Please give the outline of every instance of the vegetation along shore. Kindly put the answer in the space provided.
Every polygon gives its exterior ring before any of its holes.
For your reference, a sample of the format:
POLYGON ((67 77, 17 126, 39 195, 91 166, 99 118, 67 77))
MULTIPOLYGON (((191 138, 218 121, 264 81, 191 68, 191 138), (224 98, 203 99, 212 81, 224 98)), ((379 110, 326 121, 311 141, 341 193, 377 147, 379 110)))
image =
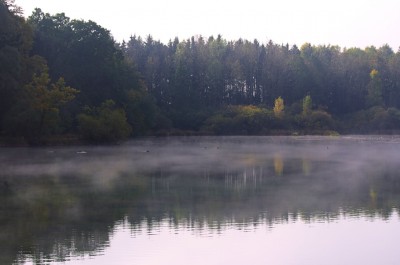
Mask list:
POLYGON ((221 35, 208 37, 198 36, 182 40, 173 37, 167 44, 153 39, 150 35, 144 39, 134 36, 121 43, 116 42, 109 31, 92 21, 74 20, 63 13, 51 15, 37 9, 26 19, 22 17, 20 9, 9 0, 0 0, 0 145, 26 145, 92 143, 115 143, 131 137, 153 135, 273 135, 371 133, 396 134, 400 128, 400 53, 388 46, 360 48, 343 48, 333 45, 317 46, 307 43, 300 46, 242 39, 227 41, 221 35))

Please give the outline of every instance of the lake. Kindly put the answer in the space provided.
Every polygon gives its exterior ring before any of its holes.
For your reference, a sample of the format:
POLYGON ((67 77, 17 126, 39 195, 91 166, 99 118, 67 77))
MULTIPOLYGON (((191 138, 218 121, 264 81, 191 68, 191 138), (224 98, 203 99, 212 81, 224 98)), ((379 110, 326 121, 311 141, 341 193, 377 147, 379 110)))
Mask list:
POLYGON ((141 265, 176 264, 308 264, 399 264, 400 226, 400 136, 343 136, 339 137, 299 136, 294 137, 179 137, 138 139, 118 146, 90 146, 27 148, 0 148, 0 264, 130 264, 141 265))

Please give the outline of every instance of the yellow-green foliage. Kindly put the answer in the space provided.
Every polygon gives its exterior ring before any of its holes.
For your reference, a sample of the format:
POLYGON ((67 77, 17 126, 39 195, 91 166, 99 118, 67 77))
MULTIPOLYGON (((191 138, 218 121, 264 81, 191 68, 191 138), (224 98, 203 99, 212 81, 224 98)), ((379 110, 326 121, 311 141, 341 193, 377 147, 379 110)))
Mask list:
POLYGON ((66 85, 63 78, 59 78, 57 82, 53 84, 50 84, 50 79, 47 70, 40 75, 35 75, 31 83, 26 86, 26 92, 31 101, 30 104, 33 109, 40 112, 41 114, 45 114, 53 111, 58 112, 58 107, 65 104, 75 98, 75 96, 79 91, 66 85))
POLYGON ((264 113, 265 113, 266 110, 255 106, 253 105, 242 105, 238 106, 232 107, 232 111, 237 113, 236 114, 239 116, 250 117, 264 113))
POLYGON ((272 113, 266 109, 262 108, 252 105, 241 105, 237 106, 229 106, 224 109, 208 119, 205 123, 206 125, 206 129, 213 132, 217 134, 238 134, 242 135, 251 134, 263 134, 266 129, 270 124, 273 117, 272 113))
POLYGON ((284 100, 280 97, 278 97, 275 101, 274 107, 273 109, 275 117, 280 118, 282 118, 284 113, 283 110, 284 112, 284 100))

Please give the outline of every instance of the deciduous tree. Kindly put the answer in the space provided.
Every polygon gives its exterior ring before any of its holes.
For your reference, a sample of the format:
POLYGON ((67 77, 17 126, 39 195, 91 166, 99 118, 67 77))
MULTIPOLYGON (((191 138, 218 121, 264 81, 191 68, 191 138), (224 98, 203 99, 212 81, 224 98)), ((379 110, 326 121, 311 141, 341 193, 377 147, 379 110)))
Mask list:
POLYGON ((23 93, 21 95, 22 97, 16 106, 12 109, 8 118, 8 125, 7 130, 14 133, 25 137, 30 143, 35 144, 41 143, 44 140, 44 136, 54 133, 56 133, 59 125, 59 115, 60 107, 73 100, 78 92, 79 91, 66 85, 63 78, 59 78, 57 82, 51 83, 46 67, 40 75, 34 75, 32 81, 24 87, 23 93))
POLYGON ((280 118, 282 118, 284 113, 284 100, 280 97, 278 97, 275 101, 274 107, 273 109, 275 117, 280 118))

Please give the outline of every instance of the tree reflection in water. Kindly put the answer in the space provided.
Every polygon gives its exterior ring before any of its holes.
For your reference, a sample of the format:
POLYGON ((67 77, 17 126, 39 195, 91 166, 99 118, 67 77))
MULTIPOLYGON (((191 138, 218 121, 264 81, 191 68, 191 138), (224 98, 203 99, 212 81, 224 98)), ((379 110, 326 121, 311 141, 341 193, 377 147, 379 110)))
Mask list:
POLYGON ((115 225, 125 221, 134 232, 146 229, 149 235, 167 223, 171 229, 182 229, 221 233, 228 227, 243 229, 261 226, 273 227, 277 224, 302 220, 308 222, 330 222, 342 217, 368 217, 386 220, 398 212, 400 200, 400 180, 396 149, 400 145, 396 142, 379 142, 372 140, 346 139, 283 137, 243 137, 217 138, 184 138, 164 140, 144 140, 117 147, 89 147, 85 156, 76 153, 77 148, 38 149, 0 149, 1 174, 0 215, 1 264, 23 263, 26 258, 32 258, 37 265, 52 261, 64 261, 72 257, 100 254, 107 247, 114 232, 115 225))

